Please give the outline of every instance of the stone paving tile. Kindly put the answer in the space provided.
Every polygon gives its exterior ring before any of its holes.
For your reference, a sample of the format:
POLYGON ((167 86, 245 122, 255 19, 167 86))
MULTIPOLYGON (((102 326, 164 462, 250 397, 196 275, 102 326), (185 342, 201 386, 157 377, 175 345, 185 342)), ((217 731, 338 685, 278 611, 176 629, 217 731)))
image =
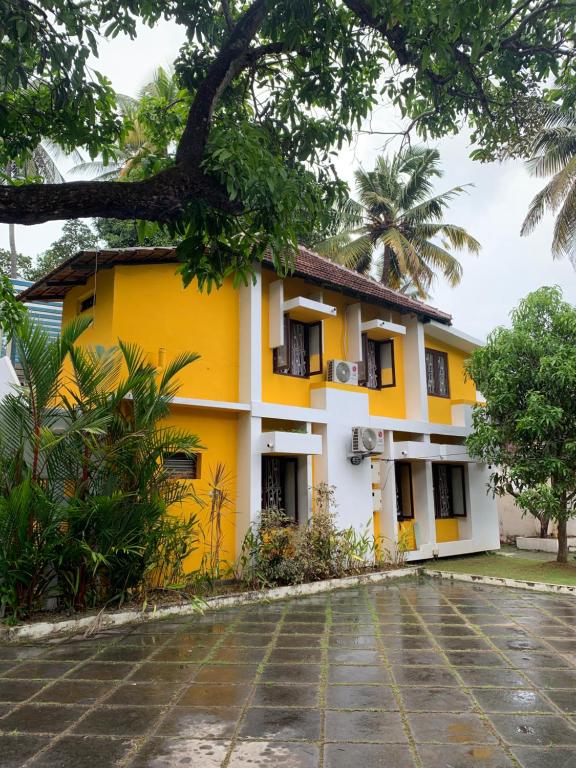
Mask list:
POLYGON ((132 741, 124 739, 98 738, 81 736, 71 737, 66 736, 56 741, 51 747, 34 758, 30 764, 31 768, 78 768, 82 766, 89 766, 89 768, 112 768, 117 765, 118 761, 128 753, 132 746, 132 741))
POLYGON ((513 768, 513 763, 501 747, 489 745, 472 746, 452 744, 448 746, 419 745, 418 751, 423 768, 472 768, 513 768))
MULTIPOLYGON (((228 768, 317 768, 319 761, 319 748, 316 744, 296 743, 284 743, 261 741, 244 741, 238 743, 232 751, 228 768)), ((213 768, 203 762, 203 768, 213 768)))
POLYGON ((179 766, 210 768, 348 768, 359 763, 369 768, 576 768, 576 614, 573 598, 526 594, 483 586, 412 581, 398 586, 377 585, 268 605, 244 607, 101 633, 89 639, 23 646, 0 646, 0 767, 53 768, 157 768, 179 766))
POLYGON ((576 754, 573 749, 559 748, 546 748, 521 749, 513 748, 513 754, 520 762, 523 768, 576 768, 576 754))
MULTIPOLYGON (((34 704, 25 704, 4 717, 0 719, 0 730, 4 732, 10 732, 58 734, 64 731, 78 720, 87 710, 76 705, 64 706, 53 704, 38 705, 34 704)), ((4 763, 0 755, 0 765, 4 763)))
POLYGON ((49 743, 49 736, 33 736, 29 734, 10 734, 8 735, 0 735, 0 751, 2 768, 20 768, 25 762, 49 743))
POLYGON ((349 768, 357 764, 363 768, 415 768, 415 763, 409 748, 405 746, 388 744, 354 743, 335 743, 326 745, 324 753, 324 768, 349 768))

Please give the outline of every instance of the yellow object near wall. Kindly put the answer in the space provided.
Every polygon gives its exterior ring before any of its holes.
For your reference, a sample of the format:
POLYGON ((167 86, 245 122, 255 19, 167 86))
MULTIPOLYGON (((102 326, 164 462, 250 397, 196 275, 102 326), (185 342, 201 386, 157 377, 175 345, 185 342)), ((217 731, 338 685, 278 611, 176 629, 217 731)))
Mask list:
POLYGON ((435 523, 436 533, 436 539, 437 543, 441 543, 455 541, 459 541, 459 521, 454 518, 449 518, 447 519, 436 519, 435 523))
POLYGON ((414 527, 415 520, 409 519, 407 520, 401 520, 398 524, 399 536, 405 537, 405 541, 408 551, 412 551, 416 550, 416 541, 414 527))
POLYGON ((467 353, 449 346, 429 337, 425 337, 425 347, 431 349, 446 353, 448 358, 449 392, 451 397, 428 396, 429 420, 434 423, 452 424, 452 404, 457 402, 472 404, 476 403, 476 387, 473 381, 466 379, 464 364, 469 357, 467 353))

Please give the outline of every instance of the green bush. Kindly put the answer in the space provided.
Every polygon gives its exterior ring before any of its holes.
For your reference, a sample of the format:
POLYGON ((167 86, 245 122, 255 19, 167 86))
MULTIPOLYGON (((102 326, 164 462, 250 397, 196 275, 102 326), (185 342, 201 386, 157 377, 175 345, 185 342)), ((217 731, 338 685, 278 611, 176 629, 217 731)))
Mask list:
POLYGON ((174 453, 195 454, 201 444, 195 435, 163 424, 178 388, 174 377, 197 358, 191 353, 181 354, 160 371, 150 364, 141 348, 120 342, 114 350, 83 349, 75 343, 90 321, 81 317, 63 328, 60 338, 52 342, 44 330, 24 316, 13 336, 26 383, 0 401, 0 599, 12 618, 46 607, 46 597, 57 597, 57 605, 76 610, 143 594, 147 589, 170 586, 182 580, 182 563, 197 543, 197 519, 193 516, 185 520, 170 513, 188 498, 196 499, 193 486, 174 477, 164 465, 164 455, 174 453), (64 363, 69 359, 71 372, 64 375, 64 363))

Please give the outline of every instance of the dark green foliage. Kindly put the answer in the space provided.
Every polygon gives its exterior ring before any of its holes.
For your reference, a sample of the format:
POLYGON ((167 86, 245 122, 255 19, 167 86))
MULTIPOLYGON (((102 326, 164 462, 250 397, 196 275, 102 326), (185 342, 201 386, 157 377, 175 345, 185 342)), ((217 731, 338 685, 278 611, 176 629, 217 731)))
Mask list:
POLYGON ((91 322, 89 318, 79 319, 63 328, 60 339, 50 342, 44 329, 24 318, 15 330, 14 339, 27 385, 6 396, 0 404, 0 576, 5 603, 15 615, 44 607, 47 596, 57 596, 60 605, 78 609, 109 602, 119 602, 155 587, 164 587, 181 581, 183 559, 195 548, 197 523, 195 516, 171 515, 185 499, 196 499, 192 485, 177 479, 163 465, 164 454, 175 452, 193 455, 200 447, 197 436, 163 424, 178 388, 175 377, 198 356, 185 352, 173 360, 159 373, 137 346, 120 343, 116 350, 81 348, 74 343, 91 322), (63 378, 63 362, 71 363, 63 378))
POLYGON ((562 300, 560 288, 541 288, 524 299, 513 313, 511 329, 497 328, 489 337, 486 346, 474 352, 467 369, 487 403, 474 409, 474 432, 468 439, 469 451, 478 459, 492 465, 491 486, 496 494, 512 493, 521 509, 557 523, 559 535, 559 561, 567 561, 566 523, 576 512, 576 397, 576 309, 562 300))
POLYGON ((123 165, 125 189, 110 180, 38 187, 32 185, 0 187, 0 221, 31 224, 58 218, 102 217, 153 222, 178 242, 185 284, 196 278, 209 288, 231 274, 239 283, 252 277, 252 263, 269 247, 280 267, 289 269, 296 242, 310 242, 316 228, 325 229, 325 211, 344 197, 344 186, 334 173, 333 157, 383 100, 391 102, 425 139, 460 131, 465 121, 471 129, 476 158, 491 159, 508 146, 520 147, 534 105, 544 97, 574 102, 575 16, 571 0, 411 0, 294 0, 242 2, 238 0, 178 0, 167 4, 142 0, 111 0, 81 4, 55 0, 26 3, 8 0, 0 7, 0 39, 4 41, 0 70, 4 86, 0 98, 0 167, 13 160, 21 164, 45 136, 66 149, 85 146, 92 157, 118 164, 122 136, 138 127, 147 132, 134 175, 123 165), (89 52, 95 53, 100 40, 125 32, 134 37, 139 22, 152 26, 163 17, 186 27, 186 40, 175 63, 176 87, 148 94, 129 124, 123 118, 106 81, 88 67, 89 52), (54 15, 56 26, 44 22, 46 13, 54 15))
POLYGON ((8 277, 4 274, 0 274, 0 327, 9 340, 24 317, 26 313, 25 307, 16 299, 13 287, 8 277))
POLYGON ((100 241, 108 248, 125 248, 143 246, 143 247, 160 246, 178 246, 179 240, 170 237, 166 232, 159 230, 146 235, 140 240, 138 222, 134 222, 111 219, 96 219, 94 222, 94 228, 100 241))
MULTIPOLYGON (((16 258, 17 272, 17 277, 28 279, 28 275, 32 267, 32 261, 31 257, 20 253, 18 253, 16 258)), ((11 276, 11 267, 12 257, 10 251, 0 248, 0 273, 7 276, 11 276)))

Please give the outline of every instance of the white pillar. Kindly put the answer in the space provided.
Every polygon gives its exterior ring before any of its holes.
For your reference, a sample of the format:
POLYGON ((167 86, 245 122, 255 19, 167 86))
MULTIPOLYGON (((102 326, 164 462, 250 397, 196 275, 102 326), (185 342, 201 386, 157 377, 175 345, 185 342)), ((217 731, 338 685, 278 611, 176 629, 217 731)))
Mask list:
POLYGON ((242 413, 238 419, 238 425, 237 498, 236 535, 236 556, 240 554, 243 540, 250 524, 256 520, 261 507, 261 466, 262 460, 259 446, 261 431, 261 419, 253 416, 249 413, 242 413))
POLYGON ((394 444, 392 431, 384 431, 384 449, 380 463, 380 479, 379 479, 381 499, 380 520, 380 534, 393 545, 397 544, 398 538, 398 530, 396 500, 396 486, 394 456, 394 444))
POLYGON ((256 265, 256 283, 251 282, 246 286, 242 285, 239 289, 239 400, 246 403, 260 402, 262 398, 262 298, 261 267, 256 265))
POLYGON ((405 321, 406 331, 403 343, 404 355, 404 367, 406 410, 406 419, 420 421, 428 421, 428 406, 425 361, 425 344, 423 324, 415 317, 410 317, 405 321))

